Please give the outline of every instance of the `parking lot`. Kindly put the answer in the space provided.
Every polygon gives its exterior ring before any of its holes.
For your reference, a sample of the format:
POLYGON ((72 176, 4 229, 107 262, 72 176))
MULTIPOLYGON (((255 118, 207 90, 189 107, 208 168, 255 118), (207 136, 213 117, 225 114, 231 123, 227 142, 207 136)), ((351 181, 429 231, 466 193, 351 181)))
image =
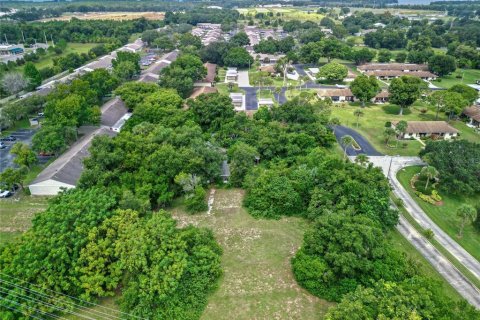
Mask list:
MULTIPOLYGON (((36 131, 36 129, 20 129, 11 134, 9 134, 17 139, 14 141, 4 141, 4 143, 7 147, 3 149, 0 149, 0 172, 3 172, 6 168, 16 166, 13 162, 14 156, 10 152, 11 146, 18 142, 21 142, 26 144, 31 145, 32 138, 36 131)), ((51 157, 38 157, 39 161, 39 164, 45 164, 51 157)))

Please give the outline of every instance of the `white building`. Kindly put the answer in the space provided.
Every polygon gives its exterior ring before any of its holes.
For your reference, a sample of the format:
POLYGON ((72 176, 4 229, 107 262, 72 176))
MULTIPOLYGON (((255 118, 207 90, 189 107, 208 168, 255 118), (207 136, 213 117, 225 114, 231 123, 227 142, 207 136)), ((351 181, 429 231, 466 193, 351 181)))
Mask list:
POLYGON ((234 106, 235 111, 245 111, 246 109, 245 95, 242 93, 230 93, 230 97, 234 106))
POLYGON ((237 68, 229 67, 227 70, 225 78, 225 82, 237 82, 238 80, 238 73, 237 68))
MULTIPOLYGON (((444 121, 407 121, 407 128, 405 132, 401 134, 400 138, 406 139, 415 138, 425 138, 430 137, 440 139, 447 140, 458 137, 459 131, 444 121)), ((399 121, 392 121, 392 127, 395 128, 399 121)))

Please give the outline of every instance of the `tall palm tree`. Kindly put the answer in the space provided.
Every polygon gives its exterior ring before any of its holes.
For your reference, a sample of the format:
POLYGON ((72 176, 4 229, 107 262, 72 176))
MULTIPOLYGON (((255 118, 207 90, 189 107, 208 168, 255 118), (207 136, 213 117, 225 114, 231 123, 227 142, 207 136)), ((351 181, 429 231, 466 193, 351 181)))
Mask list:
POLYGON ((425 187, 425 191, 426 189, 427 191, 428 185, 431 179, 434 179, 438 177, 439 173, 435 167, 431 166, 424 166, 421 170, 420 174, 423 176, 424 176, 428 179, 427 180, 425 187))
POLYGON ((353 137, 349 135, 346 135, 341 138, 341 143, 344 147, 344 159, 346 159, 347 153, 347 148, 353 145, 354 141, 353 137))
POLYGON ((357 122, 356 125, 358 129, 359 123, 359 118, 363 116, 364 114, 364 112, 360 109, 356 109, 353 114, 355 114, 353 115, 357 118, 357 122))
POLYGON ((466 224, 469 221, 474 222, 477 217, 477 210, 472 206, 468 204, 463 204, 457 209, 456 214, 461 220, 459 232, 458 236, 461 237, 463 236, 463 231, 466 224))
POLYGON ((279 102, 279 98, 281 91, 282 93, 282 88, 280 86, 276 86, 274 89, 274 92, 277 96, 277 102, 279 102))
POLYGON ((362 153, 363 154, 358 154, 355 159, 355 163, 356 163, 362 166, 365 166, 366 162, 367 164, 369 160, 368 156, 362 153))
POLYGON ((408 125, 406 121, 402 120, 400 121, 399 121, 395 127, 395 128, 397 135, 396 145, 398 148, 398 136, 402 136, 405 134, 408 127, 408 125))

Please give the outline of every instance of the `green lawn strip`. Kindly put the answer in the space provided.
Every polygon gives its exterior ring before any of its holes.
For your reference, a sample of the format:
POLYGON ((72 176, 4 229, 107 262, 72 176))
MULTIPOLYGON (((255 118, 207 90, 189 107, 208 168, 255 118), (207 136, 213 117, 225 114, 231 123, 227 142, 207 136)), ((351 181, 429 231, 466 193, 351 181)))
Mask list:
POLYGON ((201 319, 317 319, 322 317, 333 303, 318 298, 310 294, 296 283, 292 273, 290 260, 302 243, 303 235, 309 223, 304 219, 292 217, 275 220, 255 219, 246 212, 242 205, 244 191, 236 189, 216 189, 214 196, 213 208, 210 214, 204 213, 194 215, 186 214, 180 205, 171 211, 181 227, 191 224, 212 229, 217 240, 223 249, 222 267, 224 274, 220 281, 218 289, 210 296, 208 305, 201 319))
POLYGON ((405 253, 409 259, 413 260, 419 267, 420 273, 429 277, 441 283, 443 291, 449 298, 456 300, 462 299, 462 297, 438 272, 417 250, 406 238, 401 235, 399 231, 393 230, 389 235, 390 238, 396 249, 405 253))
POLYGON ((31 128, 29 119, 22 119, 14 122, 13 125, 6 130, 1 131, 0 137, 2 137, 10 135, 16 131, 20 129, 29 129, 31 128))
POLYGON ((237 84, 234 84, 234 85, 231 90, 229 89, 228 84, 224 83, 217 83, 215 87, 216 87, 219 93, 226 95, 228 95, 233 92, 234 93, 244 93, 244 90, 240 89, 239 88, 237 84))
MULTIPOLYGON (((419 199, 414 193, 410 186, 409 182, 412 176, 420 171, 421 166, 413 166, 402 169, 397 175, 399 181, 407 191, 430 218, 435 223, 453 239, 457 242, 475 258, 475 259, 480 260, 480 234, 471 224, 467 224, 464 230, 464 234, 462 238, 457 237, 460 222, 456 215, 456 211, 459 206, 464 203, 475 205, 480 203, 480 197, 478 196, 465 197, 448 195, 443 192, 439 192, 443 200, 443 205, 439 206, 432 205, 419 199)), ((441 175, 440 177, 440 184, 441 182, 441 175)))
POLYGON ((480 80, 480 70, 472 69, 457 69, 456 71, 449 75, 440 78, 437 80, 431 82, 436 86, 444 88, 449 88, 456 84, 475 84, 476 80, 480 80))
MULTIPOLYGON (((441 245, 438 241, 434 238, 428 240, 431 244, 461 272, 470 282, 478 288, 480 288, 480 280, 474 275, 462 264, 441 245)), ((425 231, 425 229, 421 227, 418 223, 408 212, 403 206, 404 205, 399 206, 397 202, 398 210, 399 208, 400 212, 405 218, 417 231, 423 235, 425 231)), ((442 276, 443 281, 449 286, 452 287, 446 281, 442 276)), ((452 286, 453 290, 458 293, 452 286)), ((393 194, 391 198, 394 198, 393 194)), ((440 275, 436 272, 440 277, 440 275)))
MULTIPOLYGON (((89 304, 92 307, 84 307, 76 309, 70 313, 64 315, 63 317, 69 320, 76 320, 89 319, 96 316, 103 318, 121 318, 122 315, 117 304, 115 302, 117 297, 109 297, 107 298, 103 298, 96 302, 96 305, 89 304)), ((133 319, 133 317, 126 317, 126 319, 133 319)), ((88 304, 85 305, 88 306, 88 304)))
POLYGON ((452 121, 451 120, 450 125, 461 131, 460 133, 460 137, 467 140, 471 142, 477 142, 477 144, 480 140, 480 132, 476 132, 474 128, 469 127, 462 121, 452 121))

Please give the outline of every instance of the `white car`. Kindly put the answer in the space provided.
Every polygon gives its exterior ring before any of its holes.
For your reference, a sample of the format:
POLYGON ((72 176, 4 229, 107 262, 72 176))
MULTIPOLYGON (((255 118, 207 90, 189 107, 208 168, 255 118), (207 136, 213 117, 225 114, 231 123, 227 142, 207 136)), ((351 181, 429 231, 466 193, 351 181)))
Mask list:
POLYGON ((11 196, 12 194, 12 192, 7 190, 0 190, 0 198, 6 198, 11 196))

